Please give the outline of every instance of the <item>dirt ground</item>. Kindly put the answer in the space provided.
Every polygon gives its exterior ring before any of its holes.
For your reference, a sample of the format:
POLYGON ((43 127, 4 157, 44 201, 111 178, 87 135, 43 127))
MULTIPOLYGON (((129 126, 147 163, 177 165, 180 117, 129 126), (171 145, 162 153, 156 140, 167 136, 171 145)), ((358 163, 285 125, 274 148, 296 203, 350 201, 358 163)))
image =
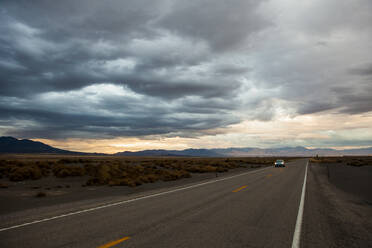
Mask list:
POLYGON ((356 196, 360 198, 364 201, 372 205, 372 166, 363 166, 357 167, 353 166, 349 166, 343 163, 341 164, 327 164, 329 171, 329 181, 338 188, 345 192, 356 196))

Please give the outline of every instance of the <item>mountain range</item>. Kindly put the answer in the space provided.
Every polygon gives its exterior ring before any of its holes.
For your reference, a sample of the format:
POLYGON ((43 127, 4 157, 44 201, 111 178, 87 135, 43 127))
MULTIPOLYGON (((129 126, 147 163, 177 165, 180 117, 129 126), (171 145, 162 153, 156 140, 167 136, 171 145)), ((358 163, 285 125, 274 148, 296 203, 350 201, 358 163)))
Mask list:
POLYGON ((11 137, 0 137, 0 153, 15 154, 55 154, 78 155, 84 155, 89 153, 76 152, 60 149, 47 145, 41 142, 34 141, 26 139, 18 139, 11 137))
POLYGON ((122 156, 185 156, 208 157, 242 157, 265 156, 317 156, 315 155, 324 156, 340 156, 347 155, 351 156, 358 155, 364 155, 362 156, 372 155, 372 147, 359 149, 351 149, 339 150, 322 148, 310 149, 304 147, 298 146, 296 147, 270 148, 269 149, 255 148, 237 148, 215 149, 196 149, 174 150, 146 150, 135 152, 128 152, 128 151, 116 153, 115 155, 122 156))
MULTIPOLYGON (((118 156, 173 156, 196 157, 238 157, 261 156, 317 156, 315 155, 324 156, 338 156, 347 155, 351 156, 358 155, 372 155, 372 147, 356 149, 349 149, 339 150, 324 148, 309 149, 301 146, 295 147, 269 148, 266 149, 260 148, 236 148, 214 149, 196 149, 174 150, 146 150, 134 152, 125 151, 112 154, 118 156)), ((106 155, 108 154, 96 153, 89 153, 77 152, 59 149, 45 144, 44 143, 25 139, 20 140, 12 137, 0 137, 0 153, 12 153, 25 154, 32 153, 55 154, 78 155, 106 155)))

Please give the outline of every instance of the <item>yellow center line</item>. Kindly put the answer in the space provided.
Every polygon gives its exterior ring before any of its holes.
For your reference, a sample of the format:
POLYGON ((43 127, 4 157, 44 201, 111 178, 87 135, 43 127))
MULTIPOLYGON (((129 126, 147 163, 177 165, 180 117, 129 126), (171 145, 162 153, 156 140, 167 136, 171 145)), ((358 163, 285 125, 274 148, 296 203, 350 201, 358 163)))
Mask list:
POLYGON ((272 176, 272 174, 268 174, 267 177, 268 178, 272 176))
POLYGON ((118 240, 114 241, 111 242, 98 247, 99 248, 108 248, 118 244, 126 240, 130 239, 130 237, 124 237, 118 240))
POLYGON ((243 186, 232 191, 233 192, 237 192, 247 187, 247 185, 246 185, 244 186, 243 186))

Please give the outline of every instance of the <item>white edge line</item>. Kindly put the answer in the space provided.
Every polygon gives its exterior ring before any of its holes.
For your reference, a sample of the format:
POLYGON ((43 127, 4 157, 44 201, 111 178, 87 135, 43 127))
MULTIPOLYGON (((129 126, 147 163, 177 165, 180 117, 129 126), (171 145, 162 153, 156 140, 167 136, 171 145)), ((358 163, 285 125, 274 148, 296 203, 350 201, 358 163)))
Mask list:
POLYGON ((307 175, 308 163, 310 162, 307 162, 305 172, 304 180, 303 184, 301 197, 296 223, 294 233, 293 235, 292 248, 299 248, 300 246, 301 231, 303 219, 304 204, 305 200, 306 188, 307 175))
POLYGON ((154 197, 184 190, 194 188, 213 183, 226 180, 237 177, 258 172, 264 170, 271 168, 273 167, 269 166, 268 167, 236 175, 220 179, 217 179, 185 187, 163 192, 142 196, 135 198, 108 204, 83 210, 72 212, 65 214, 63 214, 56 216, 33 221, 8 227, 2 228, 1 227, 0 232, 30 225, 44 222, 65 217, 93 211, 114 206, 120 205, 140 200, 154 197))

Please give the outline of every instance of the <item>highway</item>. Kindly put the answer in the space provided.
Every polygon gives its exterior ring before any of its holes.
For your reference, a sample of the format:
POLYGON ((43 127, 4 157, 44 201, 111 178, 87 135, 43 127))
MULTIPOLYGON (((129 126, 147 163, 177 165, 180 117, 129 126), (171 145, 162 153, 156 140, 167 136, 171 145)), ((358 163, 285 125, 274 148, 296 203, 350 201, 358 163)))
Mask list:
POLYGON ((306 206, 306 197, 302 194, 308 159, 300 159, 289 163, 285 168, 277 168, 269 167, 250 171, 235 175, 221 176, 215 179, 196 183, 175 188, 163 189, 156 192, 144 193, 140 196, 126 197, 121 201, 114 203, 97 202, 97 206, 55 215, 46 214, 29 217, 26 221, 18 220, 11 224, 0 224, 0 247, 154 247, 215 247, 292 247, 297 247, 301 241, 301 224, 302 218, 300 204, 302 198, 306 206))

